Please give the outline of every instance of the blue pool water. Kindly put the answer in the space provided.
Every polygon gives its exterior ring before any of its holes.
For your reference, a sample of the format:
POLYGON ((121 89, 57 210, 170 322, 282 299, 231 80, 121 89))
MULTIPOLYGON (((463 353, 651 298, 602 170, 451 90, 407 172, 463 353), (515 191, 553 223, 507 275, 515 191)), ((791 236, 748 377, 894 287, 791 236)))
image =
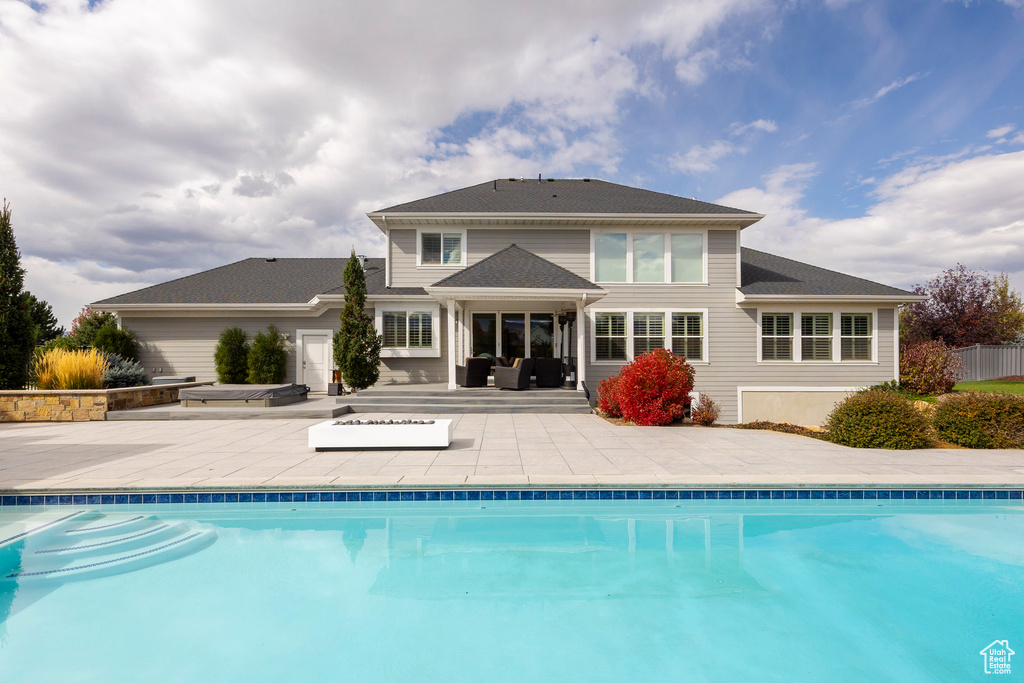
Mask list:
POLYGON ((765 681, 960 681, 986 678, 981 649, 998 639, 1024 651, 1024 511, 1020 500, 950 501, 935 500, 489 501, 370 502, 0 507, 0 528, 36 530, 0 548, 0 680, 301 681, 340 680, 483 681, 765 681))

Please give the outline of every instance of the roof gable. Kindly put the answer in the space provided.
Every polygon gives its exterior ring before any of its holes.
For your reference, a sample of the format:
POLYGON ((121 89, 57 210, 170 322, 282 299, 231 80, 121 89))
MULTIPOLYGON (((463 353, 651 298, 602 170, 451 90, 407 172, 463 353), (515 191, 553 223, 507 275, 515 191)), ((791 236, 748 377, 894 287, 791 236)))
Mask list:
POLYGON ((597 285, 565 268, 520 247, 516 244, 512 244, 486 258, 435 283, 432 287, 443 288, 511 288, 585 290, 602 291, 597 285))
POLYGON ((463 213, 590 214, 719 214, 726 215, 733 214, 760 217, 756 213, 658 192, 593 179, 550 179, 536 180, 499 179, 378 210, 373 214, 412 213, 463 213))

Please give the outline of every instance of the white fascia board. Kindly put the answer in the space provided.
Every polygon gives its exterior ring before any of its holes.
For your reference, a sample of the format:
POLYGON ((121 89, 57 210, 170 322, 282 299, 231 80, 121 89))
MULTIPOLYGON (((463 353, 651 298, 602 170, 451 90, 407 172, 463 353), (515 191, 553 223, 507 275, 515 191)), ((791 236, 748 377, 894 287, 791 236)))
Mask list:
POLYGON ((560 300, 568 300, 584 298, 596 300, 605 296, 609 293, 604 290, 561 289, 537 288, 489 288, 425 287, 426 292, 435 298, 440 297, 447 299, 470 299, 493 298, 497 299, 513 297, 522 298, 560 300))
POLYGON ((306 312, 315 309, 315 298, 313 302, 299 304, 291 303, 287 304, 275 303, 246 304, 238 303, 208 304, 122 304, 108 305, 94 304, 89 307, 94 310, 108 312, 166 311, 170 312, 177 311, 187 312, 196 311, 284 311, 306 312))
MULTIPOLYGON (((366 300, 369 301, 400 301, 411 300, 415 301, 420 300, 429 300, 434 299, 429 294, 417 295, 410 295, 390 294, 388 295, 367 295, 366 300)), ((345 300, 342 296, 340 300, 345 300)))
POLYGON ((399 212, 388 214, 373 212, 366 215, 383 233, 388 221, 407 221, 447 219, 454 222, 467 222, 475 224, 484 224, 493 220, 511 220, 541 223, 553 221, 604 221, 614 225, 627 224, 634 221, 673 223, 686 223, 696 221, 734 224, 740 222, 744 228, 762 219, 765 214, 730 214, 718 213, 710 214, 620 213, 581 213, 487 212, 482 213, 462 212, 399 212))
POLYGON ((928 297, 917 295, 896 296, 892 295, 766 295, 745 295, 737 289, 736 296, 736 305, 753 305, 759 303, 774 303, 797 302, 801 303, 814 302, 819 302, 823 304, 846 303, 884 303, 899 304, 925 301, 928 297))

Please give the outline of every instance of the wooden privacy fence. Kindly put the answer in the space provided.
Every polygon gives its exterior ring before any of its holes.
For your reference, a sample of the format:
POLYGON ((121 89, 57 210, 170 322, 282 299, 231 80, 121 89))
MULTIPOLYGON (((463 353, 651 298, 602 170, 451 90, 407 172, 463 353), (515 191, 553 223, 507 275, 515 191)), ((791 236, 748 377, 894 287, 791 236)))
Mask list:
POLYGON ((963 376, 961 381, 980 381, 1018 375, 1024 375, 1024 345, 1018 344, 1011 345, 978 345, 952 350, 961 359, 963 366, 963 376))

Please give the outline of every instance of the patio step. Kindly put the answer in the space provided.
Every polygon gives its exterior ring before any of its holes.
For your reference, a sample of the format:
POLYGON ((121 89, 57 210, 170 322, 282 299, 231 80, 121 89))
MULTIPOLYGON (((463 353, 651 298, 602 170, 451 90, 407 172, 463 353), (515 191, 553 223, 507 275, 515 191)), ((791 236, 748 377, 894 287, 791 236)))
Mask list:
POLYGON ((490 413, 541 413, 586 414, 591 411, 583 392, 555 389, 533 389, 516 392, 496 390, 492 387, 475 389, 460 389, 455 391, 393 388, 382 387, 362 391, 353 396, 340 397, 337 403, 347 405, 354 412, 364 413, 441 414, 490 413))

